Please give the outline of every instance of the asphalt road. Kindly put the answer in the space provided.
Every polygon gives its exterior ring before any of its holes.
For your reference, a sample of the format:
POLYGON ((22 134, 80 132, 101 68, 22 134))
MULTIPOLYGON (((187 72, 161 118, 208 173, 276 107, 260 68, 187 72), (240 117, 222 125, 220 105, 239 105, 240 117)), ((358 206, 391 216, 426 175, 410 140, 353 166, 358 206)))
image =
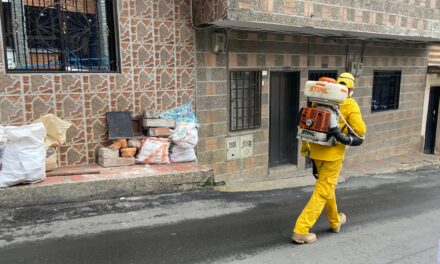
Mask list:
POLYGON ((222 193, 207 191, 144 197, 138 197, 88 203, 6 209, 0 210, 0 263, 58 263, 154 263, 372 263, 437 263, 439 256, 440 222, 440 173, 436 171, 421 171, 411 173, 382 175, 353 178, 338 186, 337 196, 340 210, 347 214, 348 222, 339 234, 330 233, 325 217, 321 217, 313 231, 318 235, 318 242, 312 245, 297 245, 290 243, 291 230, 296 218, 307 201, 311 191, 311 187, 259 192, 237 193, 222 193))

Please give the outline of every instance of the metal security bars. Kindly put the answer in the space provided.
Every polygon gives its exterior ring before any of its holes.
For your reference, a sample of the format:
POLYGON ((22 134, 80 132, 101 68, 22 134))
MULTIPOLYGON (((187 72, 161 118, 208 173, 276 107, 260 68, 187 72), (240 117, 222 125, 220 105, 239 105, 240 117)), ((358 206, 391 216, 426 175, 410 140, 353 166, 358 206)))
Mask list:
POLYGON ((336 70, 310 70, 308 76, 308 80, 318 81, 320 77, 327 77, 332 78, 336 80, 338 76, 338 71, 336 70))
POLYGON ((80 72, 109 72, 118 70, 116 41, 114 5, 116 1, 112 0, 2 0, 1 5, 3 35, 4 39, 5 57, 7 61, 7 71, 12 72, 46 72, 57 71, 80 72))
POLYGON ((233 131, 252 129, 260 127, 261 121, 261 71, 232 71, 230 74, 230 130, 233 131))
POLYGON ((399 104, 399 100, 401 77, 401 71, 374 71, 373 90, 371 110, 372 112, 392 110, 393 109, 397 109, 399 104))

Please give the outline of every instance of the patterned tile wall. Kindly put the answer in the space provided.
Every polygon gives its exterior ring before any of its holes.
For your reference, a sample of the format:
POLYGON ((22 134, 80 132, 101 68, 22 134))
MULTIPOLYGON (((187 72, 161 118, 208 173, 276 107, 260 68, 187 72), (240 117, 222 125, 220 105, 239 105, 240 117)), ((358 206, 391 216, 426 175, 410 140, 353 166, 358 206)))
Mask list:
POLYGON ((142 114, 144 109, 152 109, 165 110, 194 100, 195 78, 195 61, 193 39, 193 32, 190 19, 190 0, 123 0, 117 2, 118 13, 119 43, 121 62, 121 73, 99 74, 82 73, 48 74, 9 74, 4 71, 3 52, 0 52, 0 125, 19 125, 29 123, 47 113, 53 113, 75 124, 68 130, 67 144, 59 149, 61 165, 75 165, 96 162, 96 154, 99 147, 108 145, 105 113, 109 111, 128 111, 136 115, 142 114))

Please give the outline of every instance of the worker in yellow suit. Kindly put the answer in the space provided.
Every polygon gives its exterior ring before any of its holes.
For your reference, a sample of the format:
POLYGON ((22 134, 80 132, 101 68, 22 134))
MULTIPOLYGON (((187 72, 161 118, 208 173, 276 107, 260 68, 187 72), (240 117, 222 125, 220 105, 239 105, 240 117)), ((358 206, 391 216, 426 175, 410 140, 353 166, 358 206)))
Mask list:
MULTIPOLYGON (((345 150, 345 145, 339 142, 334 146, 327 146, 310 143, 303 141, 301 148, 301 155, 308 156, 312 159, 317 170, 318 178, 312 195, 309 201, 298 218, 295 225, 293 232, 292 240, 297 243, 312 243, 316 241, 316 235, 309 232, 310 228, 314 225, 324 208, 326 209, 326 214, 330 224, 331 230, 336 233, 340 231, 342 225, 346 223, 346 215, 338 212, 336 201, 335 190, 340 172, 343 166, 343 162, 345 150)), ((342 115, 356 134, 362 137, 366 132, 366 126, 364 122, 357 102, 351 97, 355 84, 353 75, 349 73, 343 73, 337 78, 337 83, 345 85, 349 91, 349 96, 344 102, 340 104, 340 111, 342 115)), ((339 124, 343 133, 348 133, 347 127, 340 117, 339 124)))

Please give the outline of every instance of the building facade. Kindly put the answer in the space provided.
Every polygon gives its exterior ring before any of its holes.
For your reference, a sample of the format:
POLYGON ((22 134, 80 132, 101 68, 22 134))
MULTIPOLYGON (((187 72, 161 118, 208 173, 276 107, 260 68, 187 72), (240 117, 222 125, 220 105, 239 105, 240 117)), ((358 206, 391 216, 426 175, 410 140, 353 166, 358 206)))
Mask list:
POLYGON ((53 113, 75 125, 68 131, 68 143, 59 150, 61 165, 76 165, 96 162, 97 149, 107 145, 105 113, 109 111, 128 111, 139 116, 145 109, 164 110, 189 102, 193 103, 200 124, 197 151, 199 162, 212 166, 218 180, 232 181, 237 179, 275 175, 280 171, 304 170, 308 164, 299 154, 296 130, 299 109, 307 104, 302 90, 306 81, 323 75, 333 77, 344 71, 351 71, 358 76, 355 95, 367 124, 367 140, 361 147, 348 149, 347 158, 354 161, 385 158, 400 154, 423 151, 425 143, 425 126, 428 109, 427 102, 431 88, 439 85, 427 77, 427 68, 437 59, 436 48, 429 50, 430 44, 440 40, 440 1, 429 0, 423 1, 351 1, 348 7, 346 1, 246 0, 95 0, 57 1, 32 1, 4 0, 2 4, 2 30, 0 64, 0 125, 19 125, 31 122, 47 113, 53 113))
POLYGON ((422 119, 427 116, 424 107, 429 49, 428 44, 440 40, 439 17, 440 1, 351 1, 349 6, 343 1, 280 1, 272 0, 250 1, 225 1, 195 1, 194 21, 203 28, 196 31, 197 90, 196 94, 197 112, 202 124, 200 131, 201 140, 197 150, 201 161, 213 166, 217 178, 229 181, 249 177, 277 176, 280 169, 286 173, 307 168, 307 163, 298 153, 299 144, 295 136, 299 107, 307 105, 302 90, 306 81, 321 76, 334 76, 344 71, 351 71, 358 76, 355 97, 360 106, 367 125, 366 142, 359 148, 349 148, 346 155, 348 161, 357 161, 386 158, 402 154, 420 152, 424 144, 422 119), (251 80, 242 80, 240 76, 251 76, 256 71, 261 77, 261 112, 253 112, 261 117, 260 123, 247 129, 235 130, 232 124, 238 120, 248 124, 253 117, 239 109, 250 103, 233 93, 245 88, 252 89, 251 80), (243 137, 253 136, 253 154, 239 158, 231 158, 228 154, 235 145, 240 145, 243 137), (226 51, 218 54, 211 51, 217 47, 218 37, 212 34, 225 34, 227 41, 226 51), (231 144, 230 138, 241 141, 237 144, 231 144))

